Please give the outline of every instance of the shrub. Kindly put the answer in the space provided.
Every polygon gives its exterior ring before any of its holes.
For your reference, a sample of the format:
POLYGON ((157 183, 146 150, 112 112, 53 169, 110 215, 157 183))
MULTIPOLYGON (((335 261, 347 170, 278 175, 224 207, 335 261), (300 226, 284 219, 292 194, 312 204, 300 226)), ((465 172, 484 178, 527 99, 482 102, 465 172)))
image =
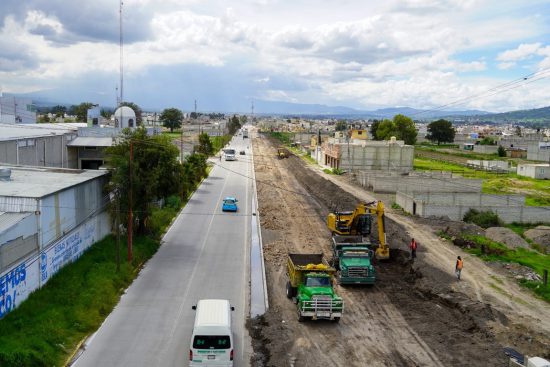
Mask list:
POLYGON ((329 169, 323 169, 323 172, 327 174, 332 174, 332 171, 329 169))
POLYGON ((498 156, 501 157, 505 157, 506 155, 506 151, 504 147, 500 145, 499 146, 497 152, 498 156))
POLYGON ((471 209, 464 215, 463 222, 468 222, 476 224, 483 228, 486 228, 496 226, 501 226, 502 222, 496 213, 489 211, 479 211, 475 209, 471 209))
POLYGON ((181 206, 181 201, 180 197, 176 196, 172 195, 174 196, 169 196, 166 200, 166 206, 170 208, 177 209, 179 209, 181 206))

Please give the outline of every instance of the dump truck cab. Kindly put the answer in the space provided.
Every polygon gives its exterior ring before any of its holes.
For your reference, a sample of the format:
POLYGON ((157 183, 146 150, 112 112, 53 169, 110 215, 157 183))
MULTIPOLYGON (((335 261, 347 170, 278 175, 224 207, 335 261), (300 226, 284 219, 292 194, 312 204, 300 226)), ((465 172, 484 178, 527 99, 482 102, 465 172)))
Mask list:
POLYGON ((337 279, 340 284, 366 284, 371 285, 375 283, 376 275, 375 269, 372 264, 372 260, 375 252, 368 247, 356 246, 342 246, 340 252, 337 279))
POLYGON ((372 262, 375 256, 374 246, 367 240, 360 236, 342 236, 336 235, 332 237, 332 250, 333 250, 331 263, 338 271, 336 277, 339 284, 366 284, 371 285, 375 283, 376 277, 375 269, 372 262))
POLYGON ((289 278, 286 291, 288 298, 292 298, 295 302, 297 306, 299 321, 304 321, 307 317, 314 320, 321 319, 326 319, 338 321, 342 315, 344 306, 342 298, 336 295, 333 286, 333 276, 336 270, 325 262, 322 254, 289 254, 288 261, 288 274, 289 278))

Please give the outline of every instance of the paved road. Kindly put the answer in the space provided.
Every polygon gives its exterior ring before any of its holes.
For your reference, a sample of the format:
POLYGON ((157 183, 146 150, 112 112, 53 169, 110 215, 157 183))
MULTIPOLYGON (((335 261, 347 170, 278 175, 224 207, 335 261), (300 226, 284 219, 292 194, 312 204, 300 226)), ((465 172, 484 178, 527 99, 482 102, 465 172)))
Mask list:
POLYGON ((249 365, 250 341, 244 325, 249 312, 249 270, 250 214, 252 195, 252 184, 249 178, 252 170, 251 158, 252 146, 248 139, 238 136, 229 144, 238 150, 246 150, 246 156, 237 155, 238 160, 233 162, 218 161, 209 176, 195 193, 164 238, 164 243, 154 257, 150 260, 109 317, 90 341, 86 350, 74 365, 79 367, 94 366, 187 366, 189 358, 189 347, 195 312, 190 308, 201 298, 216 298, 229 299, 235 310, 233 314, 235 345, 235 366, 249 365), (221 213, 221 201, 226 196, 236 196, 239 200, 239 213, 221 213))

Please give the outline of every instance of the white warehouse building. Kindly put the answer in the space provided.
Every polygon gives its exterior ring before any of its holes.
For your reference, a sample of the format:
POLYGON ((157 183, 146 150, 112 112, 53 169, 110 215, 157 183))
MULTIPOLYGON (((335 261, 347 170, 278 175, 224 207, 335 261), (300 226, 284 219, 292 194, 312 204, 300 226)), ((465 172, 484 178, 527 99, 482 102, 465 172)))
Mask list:
POLYGON ((94 243, 102 239, 110 233, 110 222, 106 206, 108 201, 103 189, 107 179, 107 172, 95 170, 84 171, 80 170, 14 167, 0 169, 0 318, 15 308, 28 297, 30 293, 41 287, 58 271, 67 264, 75 260, 94 243))

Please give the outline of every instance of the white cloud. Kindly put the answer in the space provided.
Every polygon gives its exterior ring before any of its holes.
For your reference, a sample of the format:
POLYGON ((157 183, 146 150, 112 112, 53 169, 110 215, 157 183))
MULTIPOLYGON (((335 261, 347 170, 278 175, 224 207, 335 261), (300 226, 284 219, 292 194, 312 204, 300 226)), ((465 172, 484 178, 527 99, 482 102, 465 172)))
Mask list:
MULTIPOLYGON (((346 100, 367 107, 371 105, 408 105, 422 107, 443 104, 517 77, 506 78, 507 70, 517 65, 529 72, 534 68, 550 68, 550 44, 535 41, 544 37, 548 25, 544 18, 517 11, 524 5, 518 0, 505 5, 492 0, 418 0, 377 2, 325 0, 320 4, 312 0, 296 0, 291 3, 274 0, 223 1, 219 0, 169 0, 161 2, 150 0, 126 0, 125 5, 127 20, 125 29, 131 42, 125 45, 125 72, 132 78, 144 77, 157 66, 179 68, 183 65, 198 65, 230 70, 235 65, 250 71, 241 73, 258 91, 228 91, 274 100, 333 103, 346 100), (485 71, 501 73, 498 79, 483 79, 485 71), (498 5, 501 12, 487 11, 498 5), (495 60, 499 62, 494 66, 484 60, 495 60)), ((15 93, 32 85, 41 88, 95 73, 117 74, 118 56, 116 7, 109 7, 81 25, 76 19, 68 19, 69 9, 59 9, 62 0, 46 2, 30 0, 25 7, 18 5, 18 16, 7 16, 2 19, 4 26, 0 31, 0 83, 11 87, 15 93), (100 21, 103 13, 108 21, 100 21)), ((512 105, 514 93, 469 103, 479 108, 512 105)), ((545 86, 527 94, 534 102, 546 103, 545 86)), ((78 4, 83 9, 99 9, 91 0, 84 0, 78 4)), ((5 14, 16 14, 15 9, 0 5, 5 14)), ((107 0, 96 0, 105 6, 107 0)))
POLYGON ((517 48, 500 53, 497 57, 497 61, 510 62, 515 62, 526 59, 532 56, 537 53, 537 52, 541 47, 541 43, 535 43, 531 44, 520 44, 517 48))

